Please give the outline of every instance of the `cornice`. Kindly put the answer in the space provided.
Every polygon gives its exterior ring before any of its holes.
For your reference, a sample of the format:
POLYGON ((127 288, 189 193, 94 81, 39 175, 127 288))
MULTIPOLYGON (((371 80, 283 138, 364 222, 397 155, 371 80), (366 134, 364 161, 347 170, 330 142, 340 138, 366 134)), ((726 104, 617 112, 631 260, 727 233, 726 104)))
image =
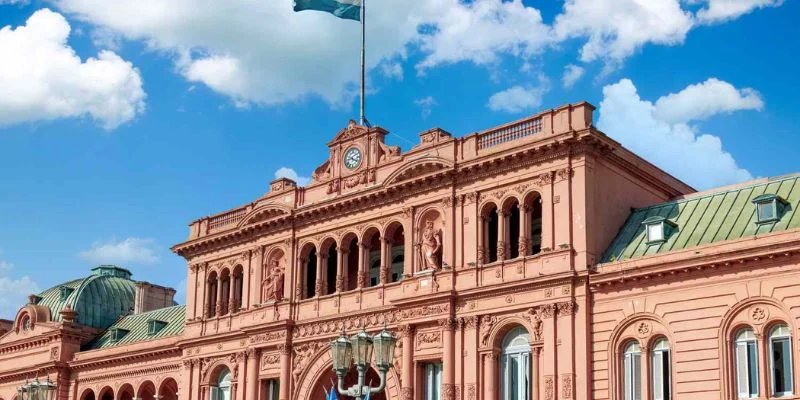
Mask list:
MULTIPOLYGON (((76 381, 84 384, 98 382, 106 382, 115 380, 121 378, 126 378, 143 375, 149 375, 180 370, 181 363, 174 363, 150 367, 133 369, 129 369, 117 372, 108 373, 100 375, 96 375, 84 378, 77 378, 76 381)), ((80 372, 78 370, 73 369, 73 372, 80 372)))
POLYGON ((113 354, 106 354, 98 358, 94 359, 81 360, 69 362, 69 366, 75 371, 88 370, 98 368, 109 365, 118 365, 122 363, 129 363, 139 361, 146 361, 151 362, 155 358, 169 358, 171 357, 180 358, 182 354, 181 348, 173 344, 173 345, 156 350, 149 349, 135 353, 113 354))
MULTIPOLYGON (((735 267, 757 268, 765 264, 794 259, 800 256, 800 232, 783 232, 771 236, 776 239, 788 234, 793 239, 788 241, 769 241, 760 245, 751 238, 699 248, 692 248, 676 253, 667 253, 645 258, 602 264, 596 267, 589 280, 589 288, 592 292, 615 291, 628 287, 639 286, 645 281, 654 286, 657 282, 680 278, 684 280, 694 275, 717 271, 724 273, 735 267), (743 240, 749 245, 745 248, 737 247, 743 240), (701 253, 710 248, 715 248, 714 252, 701 253)), ((765 241, 770 238, 760 238, 765 241)))

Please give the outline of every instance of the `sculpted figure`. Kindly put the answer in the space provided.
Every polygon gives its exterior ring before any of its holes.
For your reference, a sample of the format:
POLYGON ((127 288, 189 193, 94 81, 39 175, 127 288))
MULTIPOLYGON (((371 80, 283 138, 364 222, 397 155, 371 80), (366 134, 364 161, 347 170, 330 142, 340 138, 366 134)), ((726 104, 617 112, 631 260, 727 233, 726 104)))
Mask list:
POLYGON ((438 254, 441 248, 441 231, 435 230, 432 221, 426 221, 425 229, 422 235, 421 249, 423 254, 423 269, 433 269, 437 270, 441 268, 440 260, 438 254))
POLYGON ((277 301, 282 300, 284 287, 284 273, 277 260, 273 260, 269 270, 269 274, 262 283, 263 297, 263 302, 272 301, 277 301))

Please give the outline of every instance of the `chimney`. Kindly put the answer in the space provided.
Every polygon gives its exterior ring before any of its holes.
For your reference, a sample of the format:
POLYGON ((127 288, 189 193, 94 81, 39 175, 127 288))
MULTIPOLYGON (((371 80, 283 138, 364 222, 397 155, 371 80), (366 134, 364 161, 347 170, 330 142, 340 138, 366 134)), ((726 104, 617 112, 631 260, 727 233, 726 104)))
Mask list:
POLYGON ((175 289, 152 284, 147 282, 136 282, 134 314, 138 314, 163 308, 173 306, 174 302, 175 289))

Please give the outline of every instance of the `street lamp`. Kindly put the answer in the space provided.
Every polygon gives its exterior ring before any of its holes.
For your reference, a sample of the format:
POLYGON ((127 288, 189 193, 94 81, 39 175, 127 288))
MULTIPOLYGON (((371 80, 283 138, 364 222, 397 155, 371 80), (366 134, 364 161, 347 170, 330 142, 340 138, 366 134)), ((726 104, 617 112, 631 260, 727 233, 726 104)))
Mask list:
POLYGON ((54 400, 57 386, 52 382, 48 376, 44 382, 39 382, 38 375, 30 384, 26 379, 26 383, 17 389, 18 395, 18 400, 54 400))
POLYGON ((336 374, 338 379, 338 385, 336 389, 339 394, 348 396, 361 400, 366 393, 375 394, 384 390, 386 382, 386 375, 392 364, 395 344, 397 339, 384 326, 383 330, 372 338, 363 328, 360 332, 348 339, 344 332, 340 337, 330 343, 333 362, 333 370, 336 374), (375 364, 378 370, 380 378, 380 384, 376 387, 365 386, 366 375, 374 352, 375 364), (356 384, 348 388, 344 388, 344 379, 354 362, 358 372, 358 380, 356 384))

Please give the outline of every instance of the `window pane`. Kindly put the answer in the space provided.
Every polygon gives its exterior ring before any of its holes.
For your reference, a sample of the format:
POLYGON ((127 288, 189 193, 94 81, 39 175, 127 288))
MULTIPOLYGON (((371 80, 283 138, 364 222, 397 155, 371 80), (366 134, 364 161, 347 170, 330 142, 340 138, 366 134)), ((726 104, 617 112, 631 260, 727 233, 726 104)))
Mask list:
POLYGON ((771 219, 775 217, 773 203, 758 203, 759 217, 760 221, 771 219))
POLYGON ((736 358, 737 380, 737 384, 739 397, 748 397, 749 395, 747 359, 747 347, 746 343, 736 343, 736 358))
POLYGON ((633 387, 633 400, 641 400, 641 353, 636 354, 632 355, 633 363, 632 375, 633 387))
POLYGON ((654 400, 664 400, 663 393, 664 382, 663 381, 663 354, 661 351, 653 352, 653 394, 654 400))
POLYGON ((662 225, 660 224, 651 224, 653 225, 648 225, 648 241, 655 241, 662 240, 663 238, 663 234, 662 225))
POLYGON ((778 339, 773 339, 772 344, 772 361, 771 359, 773 391, 776 394, 788 393, 792 391, 791 360, 791 346, 789 338, 782 338, 778 339))
POLYGON ((749 393, 751 397, 757 397, 758 393, 758 384, 757 377, 758 373, 756 347, 756 342, 748 342, 747 345, 748 374, 749 385, 750 393, 749 393))
POLYGON ((662 360, 663 364, 662 368, 663 376, 662 374, 663 390, 663 399, 667 400, 671 398, 671 370, 670 357, 670 353, 668 350, 662 352, 662 360))
POLYGON ((516 356, 509 357, 509 370, 508 377, 509 375, 508 384, 508 394, 506 398, 510 400, 519 400, 519 382, 518 378, 519 374, 519 360, 518 355, 514 355, 516 356))
POLYGON ((627 354, 624 358, 624 378, 623 376, 624 398, 626 400, 632 400, 632 386, 633 388, 632 379, 632 356, 627 354))

